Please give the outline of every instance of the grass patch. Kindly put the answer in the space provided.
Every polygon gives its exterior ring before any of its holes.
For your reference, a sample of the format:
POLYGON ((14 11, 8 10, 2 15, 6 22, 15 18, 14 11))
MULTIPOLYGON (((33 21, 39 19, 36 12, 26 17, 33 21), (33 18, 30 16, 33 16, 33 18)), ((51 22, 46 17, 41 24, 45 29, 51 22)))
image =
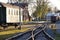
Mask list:
POLYGON ((60 40, 60 37, 56 37, 55 40, 60 40))
POLYGON ((56 35, 55 40, 60 40, 60 33, 59 35, 56 31, 56 35))
POLYGON ((28 28, 22 28, 21 30, 15 29, 11 29, 3 31, 0 32, 0 40, 5 40, 5 39, 17 34, 17 33, 21 33, 26 31, 30 29, 28 28))
POLYGON ((55 40, 60 40, 60 34, 56 34, 56 36, 55 40))

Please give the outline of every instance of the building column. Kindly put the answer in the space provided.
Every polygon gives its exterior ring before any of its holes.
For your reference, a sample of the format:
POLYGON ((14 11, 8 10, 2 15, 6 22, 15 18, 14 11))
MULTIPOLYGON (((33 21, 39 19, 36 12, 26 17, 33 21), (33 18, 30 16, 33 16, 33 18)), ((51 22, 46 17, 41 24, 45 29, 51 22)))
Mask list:
POLYGON ((21 8, 20 19, 21 22, 23 22, 23 14, 22 16, 23 9, 21 8))

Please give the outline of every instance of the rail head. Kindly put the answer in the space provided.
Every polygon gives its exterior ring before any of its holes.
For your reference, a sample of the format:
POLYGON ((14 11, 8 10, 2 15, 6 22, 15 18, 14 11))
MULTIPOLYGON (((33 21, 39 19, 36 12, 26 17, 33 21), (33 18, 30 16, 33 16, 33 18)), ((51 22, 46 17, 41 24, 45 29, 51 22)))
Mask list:
POLYGON ((4 40, 11 40, 17 38, 18 36, 22 36, 24 34, 28 32, 31 32, 31 30, 25 32, 24 33, 18 34, 14 36, 10 37, 4 40))
MULTIPOLYGON (((38 32, 33 35, 34 38, 38 33, 39 33, 45 29, 47 27, 42 28, 39 32, 38 32)), ((27 39, 25 40, 32 40, 32 35, 27 39)))
MULTIPOLYGON (((19 36, 20 36, 26 33, 31 31, 31 32, 33 31, 29 29, 29 30, 23 33, 15 35, 15 36, 10 37, 4 40, 10 40, 18 37, 19 36)), ((37 26, 37 28, 38 28, 38 27, 37 26)))

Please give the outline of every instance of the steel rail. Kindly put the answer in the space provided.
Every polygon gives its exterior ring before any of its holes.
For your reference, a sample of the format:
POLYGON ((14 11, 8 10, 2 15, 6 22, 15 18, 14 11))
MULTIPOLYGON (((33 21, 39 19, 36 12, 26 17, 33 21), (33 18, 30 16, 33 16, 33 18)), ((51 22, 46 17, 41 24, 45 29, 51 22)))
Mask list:
MULTIPOLYGON (((46 37, 44 38, 46 38, 49 40, 56 40, 54 38, 49 35, 49 34, 44 31, 46 29, 46 25, 45 27, 33 35, 34 36, 34 40, 36 36, 42 32, 43 32, 46 37), (47 37, 48 37, 49 38, 47 38, 47 37)), ((31 35, 27 40, 33 40, 31 35)))
MULTIPOLYGON (((32 34, 32 30, 29 31, 21 34, 20 34, 10 38, 9 38, 5 40, 17 40, 17 39, 21 40, 25 40, 29 38, 32 34)), ((37 28, 33 30, 33 34, 35 34, 36 33, 42 29, 39 25, 37 28)))

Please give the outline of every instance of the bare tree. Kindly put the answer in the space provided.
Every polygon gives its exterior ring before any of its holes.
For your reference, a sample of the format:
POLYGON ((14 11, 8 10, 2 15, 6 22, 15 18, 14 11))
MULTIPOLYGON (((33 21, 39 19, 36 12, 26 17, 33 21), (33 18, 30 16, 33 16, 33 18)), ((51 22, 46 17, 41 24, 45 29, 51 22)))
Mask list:
POLYGON ((41 19, 45 17, 44 15, 48 12, 48 4, 49 4, 48 0, 37 0, 37 6, 36 10, 33 14, 34 17, 39 18, 41 19))

